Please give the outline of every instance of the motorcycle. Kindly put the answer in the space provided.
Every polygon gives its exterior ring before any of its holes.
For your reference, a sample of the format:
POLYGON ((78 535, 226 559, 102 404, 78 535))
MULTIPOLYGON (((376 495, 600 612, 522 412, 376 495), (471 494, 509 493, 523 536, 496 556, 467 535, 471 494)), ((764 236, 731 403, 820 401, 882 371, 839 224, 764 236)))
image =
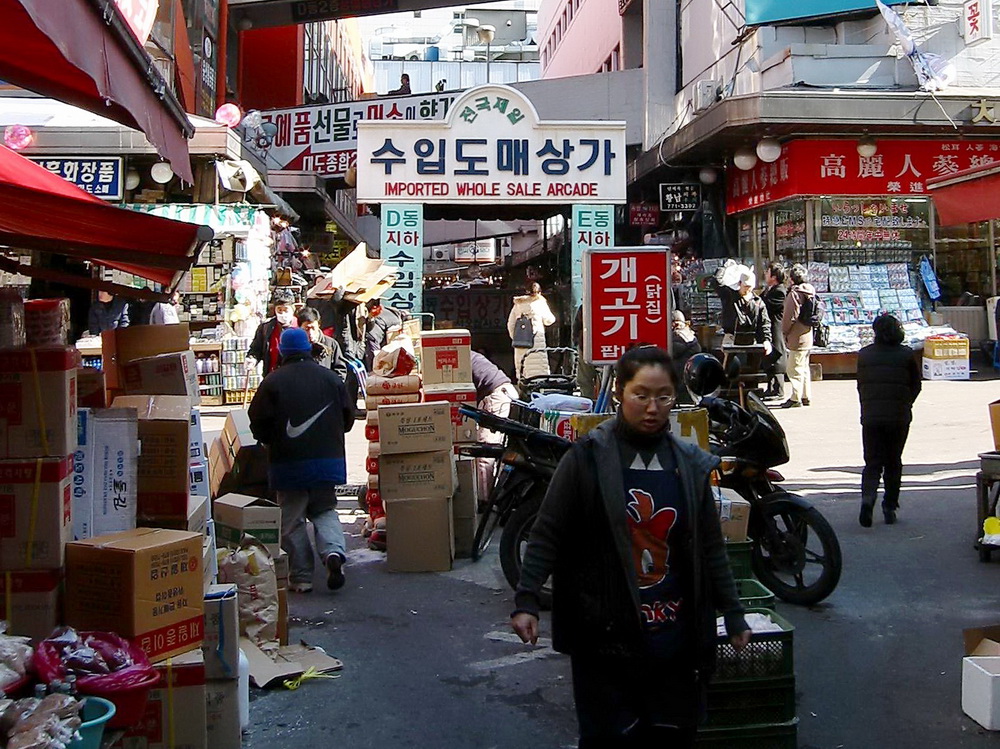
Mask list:
MULTIPOLYGON (((743 393, 744 404, 706 394, 716 391, 724 379, 734 380, 732 372, 727 379, 720 363, 708 354, 698 354, 685 367, 685 381, 692 394, 701 397, 699 405, 709 413, 710 451, 720 458, 719 486, 733 491, 751 503, 748 534, 753 541, 751 551, 752 568, 762 583, 784 601, 801 605, 814 605, 829 596, 838 584, 842 569, 841 550, 834 530, 820 512, 803 498, 778 486, 784 477, 774 468, 788 462, 790 456, 786 436, 780 424, 754 390, 743 393), (700 365, 712 370, 712 376, 695 376, 700 365)), ((734 370, 738 375, 739 365, 736 361, 734 370)))
MULTIPOLYGON (((520 576, 521 561, 526 543, 551 478, 560 460, 573 444, 569 440, 508 418, 503 418, 471 406, 463 405, 459 409, 462 415, 475 421, 479 426, 505 435, 505 444, 479 443, 458 448, 462 455, 497 459, 499 468, 493 487, 482 511, 473 542, 472 558, 475 562, 485 553, 497 528, 502 527, 499 554, 503 574, 511 587, 516 589, 520 576)), ((551 600, 551 589, 547 584, 542 590, 541 605, 547 608, 551 600)))

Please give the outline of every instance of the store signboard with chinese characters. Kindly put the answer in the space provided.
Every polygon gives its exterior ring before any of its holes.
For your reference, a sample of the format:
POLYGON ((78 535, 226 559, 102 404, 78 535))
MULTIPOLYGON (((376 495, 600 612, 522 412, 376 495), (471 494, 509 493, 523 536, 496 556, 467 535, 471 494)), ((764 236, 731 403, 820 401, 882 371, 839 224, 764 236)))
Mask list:
POLYGON ((818 196, 881 196, 900 197, 929 195, 925 180, 1000 161, 1000 139, 949 139, 917 140, 878 139, 876 154, 867 158, 858 155, 855 140, 796 140, 784 144, 781 157, 773 163, 758 162, 754 169, 745 172, 734 167, 727 168, 727 214, 733 214, 793 197, 818 196))
POLYGON ((357 194, 358 203, 419 202, 426 204, 521 204, 626 203, 625 123, 597 121, 540 121, 532 104, 521 92, 503 85, 486 85, 467 90, 452 104, 446 121, 363 121, 358 123, 357 194))
POLYGON ((357 123, 369 120, 440 120, 446 117, 453 102, 460 94, 452 93, 432 93, 416 96, 386 98, 268 110, 261 113, 262 123, 272 123, 277 129, 272 142, 267 149, 267 161, 271 170, 298 170, 314 172, 325 177, 343 177, 349 168, 355 165, 357 144, 357 123))
POLYGON ((660 183, 659 188, 659 208, 661 212, 688 212, 697 211, 701 206, 701 183, 660 183))
POLYGON ((992 0, 964 0, 962 12, 962 31, 966 46, 970 46, 993 38, 992 0))
POLYGON ((95 196, 102 199, 118 201, 123 198, 123 159, 119 157, 30 157, 30 160, 95 196))
POLYGON ((496 262, 496 240, 491 238, 473 241, 454 243, 452 256, 455 263, 464 263, 490 264, 496 262))
MULTIPOLYGON (((798 0, 794 2, 787 0, 745 0, 745 22, 747 26, 752 26, 785 22, 806 19, 814 19, 866 11, 878 13, 874 0, 798 0)), ((911 0, 884 0, 886 5, 905 4, 911 0)))
POLYGON ((653 344, 665 349, 669 347, 670 315, 670 252, 664 248, 632 247, 618 247, 613 249, 588 251, 584 257, 584 357, 594 365, 613 365, 632 344, 653 344))
POLYGON ((659 225, 660 221, 660 211, 659 206, 654 203, 642 203, 629 203, 629 222, 631 226, 646 227, 655 227, 659 225))
POLYGON ((381 218, 381 258, 384 263, 398 269, 395 283, 383 296, 383 301, 389 306, 415 314, 422 312, 423 258, 423 206, 419 204, 398 204, 383 206, 381 218))

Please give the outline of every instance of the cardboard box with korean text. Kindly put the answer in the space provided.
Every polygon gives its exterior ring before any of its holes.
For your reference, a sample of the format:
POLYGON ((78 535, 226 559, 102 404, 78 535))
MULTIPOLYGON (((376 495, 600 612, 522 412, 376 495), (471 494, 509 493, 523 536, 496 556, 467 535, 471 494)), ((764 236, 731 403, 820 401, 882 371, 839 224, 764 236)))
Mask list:
POLYGON ((200 403, 200 393, 194 353, 188 350, 137 359, 121 364, 120 369, 123 388, 128 395, 166 395, 187 396, 195 406, 200 403))
POLYGON ((123 388, 122 377, 119 369, 122 364, 138 359, 169 353, 183 352, 189 349, 190 330, 187 323, 169 325, 135 325, 102 333, 102 367, 106 374, 106 387, 117 391, 123 388))
POLYGON ((748 526, 751 504, 730 488, 712 487, 715 498, 716 508, 719 514, 724 540, 733 543, 746 541, 748 536, 748 526))
POLYGON ((191 532, 207 535, 207 525, 210 518, 210 504, 207 497, 191 494, 188 499, 188 505, 186 517, 182 519, 159 520, 157 527, 191 532))
POLYGON ((204 638, 202 645, 207 679, 238 679, 239 639, 239 620, 237 586, 233 584, 217 584, 209 587, 204 596, 205 617, 204 638))
POLYGON ((379 466, 379 481, 382 500, 451 497, 455 490, 456 480, 453 452, 445 451, 391 455, 381 454, 379 466))
POLYGON ((200 647, 203 636, 203 617, 202 534, 167 529, 140 528, 135 530, 69 543, 66 548, 66 624, 79 629, 113 631, 133 640, 155 661, 200 647))
POLYGON ((192 466, 199 463, 207 464, 208 460, 202 425, 202 416, 199 408, 192 408, 190 418, 190 427, 189 431, 190 441, 190 459, 192 466))
POLYGON ((208 746, 212 749, 241 749, 242 743, 239 709, 239 684, 237 680, 223 679, 225 680, 207 680, 206 685, 205 706, 207 725, 208 746))
POLYGON ((381 455, 440 451, 451 449, 454 439, 454 429, 450 404, 445 403, 429 404, 430 403, 379 407, 378 412, 379 447, 381 455))
POLYGON ((1000 624, 986 627, 965 629, 963 633, 965 652, 962 669, 962 708, 965 713, 983 727, 990 731, 1000 730, 1000 624))
POLYGON ((223 440, 228 450, 232 466, 233 482, 237 487, 267 485, 267 458, 265 448, 256 441, 250 428, 249 418, 245 410, 235 409, 228 414, 223 430, 223 440))
POLYGON ((47 638, 62 619, 60 605, 63 575, 62 570, 24 570, 1 573, 0 578, 0 611, 5 612, 4 617, 7 621, 7 634, 24 636, 39 639, 47 638))
POLYGON ((77 540, 135 528, 136 524, 137 504, 138 425, 136 410, 129 408, 80 409, 78 413, 78 448, 74 456, 73 495, 73 534, 77 540))
POLYGON ((453 427, 453 441, 457 444, 475 442, 478 438, 478 426, 475 421, 462 416, 459 410, 461 405, 477 406, 476 387, 471 383, 454 383, 447 385, 438 385, 428 386, 424 392, 424 401, 429 403, 446 402, 451 405, 451 415, 453 427))
POLYGON ((925 380, 933 381, 937 380, 952 381, 969 380, 971 375, 969 359, 933 359, 925 357, 922 360, 922 373, 925 380))
POLYGON ((161 679, 150 691, 143 716, 139 723, 128 729, 122 738, 112 745, 112 749, 208 749, 206 706, 206 668, 201 651, 192 651, 171 659, 169 663, 157 664, 156 669, 161 679))
POLYGON ((77 448, 77 354, 75 349, 66 347, 43 348, 0 351, 0 459, 71 456, 77 448))
POLYGON ((281 517, 280 508, 274 503, 264 499, 240 494, 227 494, 216 499, 213 509, 217 541, 221 544, 233 548, 238 548, 243 534, 249 534, 262 543, 273 557, 280 553, 281 517))
POLYGON ((420 347, 419 354, 424 386, 457 383, 469 383, 473 381, 471 363, 471 336, 468 330, 460 329, 423 331, 420 338, 420 347))
POLYGON ((80 408, 77 415, 78 421, 77 447, 73 460, 72 491, 71 506, 72 510, 73 538, 77 540, 93 537, 94 471, 94 453, 95 425, 89 408, 80 408))
POLYGON ((72 455, 66 457, 0 461, 0 570, 50 570, 64 567, 64 545, 72 539, 72 502, 71 497, 72 455))
POLYGON ((387 568, 394 572, 430 572, 450 570, 454 556, 454 536, 452 512, 452 496, 412 499, 396 499, 386 502, 387 568))
POLYGON ((182 521, 186 518, 190 485, 189 460, 188 456, 191 404, 188 398, 181 396, 134 395, 115 398, 113 408, 133 408, 137 411, 140 448, 138 463, 137 517, 139 524, 155 525, 160 521, 182 521))
POLYGON ((456 461, 457 489, 453 497, 452 510, 454 534, 455 557, 460 558, 466 558, 471 556, 477 521, 478 491, 478 479, 475 459, 460 459, 456 461))
POLYGON ((77 402, 78 408, 107 408, 107 398, 105 382, 105 374, 103 370, 99 370, 92 367, 79 367, 77 371, 77 402))
POLYGON ((189 471, 190 481, 190 493, 193 495, 210 496, 211 489, 210 486, 208 469, 204 463, 191 464, 189 471))

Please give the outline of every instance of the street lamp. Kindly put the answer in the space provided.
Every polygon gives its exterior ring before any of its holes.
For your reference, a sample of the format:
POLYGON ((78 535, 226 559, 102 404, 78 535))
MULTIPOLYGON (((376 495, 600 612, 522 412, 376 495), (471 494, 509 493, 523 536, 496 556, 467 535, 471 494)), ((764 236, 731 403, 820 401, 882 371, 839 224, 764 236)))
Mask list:
POLYGON ((490 61, 491 51, 490 46, 495 37, 496 28, 492 25, 480 25, 477 29, 477 35, 481 43, 485 43, 487 47, 486 58, 486 71, 487 83, 490 83, 490 61))

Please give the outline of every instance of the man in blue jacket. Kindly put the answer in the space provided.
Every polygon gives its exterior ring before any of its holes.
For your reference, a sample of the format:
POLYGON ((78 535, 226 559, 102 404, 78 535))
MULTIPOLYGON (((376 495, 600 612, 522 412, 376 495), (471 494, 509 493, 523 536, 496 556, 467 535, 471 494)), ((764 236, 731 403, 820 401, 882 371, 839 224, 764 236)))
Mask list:
POLYGON ((282 364, 264 378, 248 409, 251 429, 256 439, 269 447, 269 483, 276 493, 282 512, 282 548, 289 554, 290 590, 303 593, 311 592, 315 560, 306 529, 307 518, 314 526, 318 553, 326 568, 328 589, 335 590, 344 586, 343 567, 346 561, 345 537, 337 514, 335 486, 346 482, 345 434, 353 423, 354 405, 350 403, 343 380, 332 370, 319 364, 312 356, 312 345, 305 330, 290 327, 282 332, 279 342, 282 364))

